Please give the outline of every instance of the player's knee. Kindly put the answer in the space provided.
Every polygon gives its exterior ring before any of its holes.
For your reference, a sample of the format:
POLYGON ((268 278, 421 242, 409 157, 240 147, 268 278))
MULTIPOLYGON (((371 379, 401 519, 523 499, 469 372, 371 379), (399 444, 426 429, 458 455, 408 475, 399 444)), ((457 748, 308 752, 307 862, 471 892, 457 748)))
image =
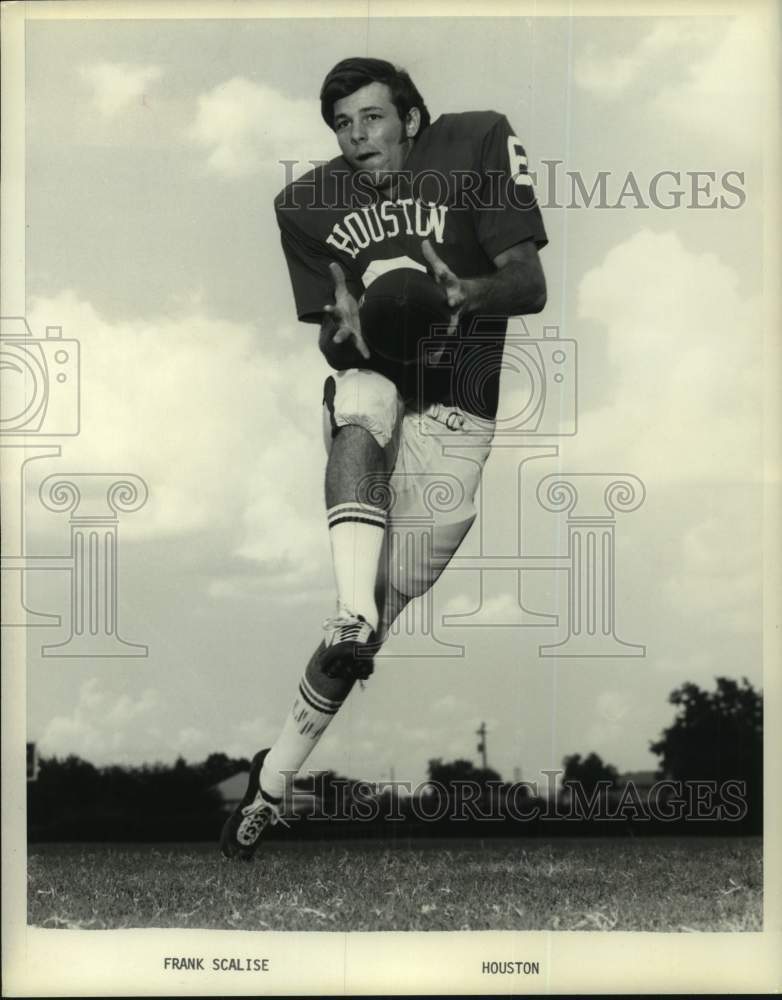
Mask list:
POLYGON ((402 400, 393 382, 378 373, 362 369, 348 369, 327 378, 324 390, 324 404, 330 424, 331 437, 343 426, 353 425, 362 427, 368 431, 382 448, 386 448, 394 435, 403 410, 402 400))
POLYGON ((412 532, 407 532, 403 539, 395 540, 388 552, 384 571, 389 587, 389 594, 386 598, 383 617, 391 621, 396 619, 408 602, 426 593, 440 574, 445 566, 434 566, 430 546, 421 544, 420 537, 413 542, 412 532), (413 558, 411 558, 406 542, 412 542, 413 558))
POLYGON ((437 524, 432 534, 426 529, 417 530, 410 526, 400 534, 392 536, 387 552, 384 571, 388 581, 401 600, 408 601, 423 595, 432 587, 446 568, 472 525, 476 516, 474 512, 462 520, 437 524))
POLYGON ((393 585, 406 599, 412 600, 425 594, 432 586, 444 567, 434 568, 430 563, 427 567, 421 566, 404 567, 392 575, 393 585))

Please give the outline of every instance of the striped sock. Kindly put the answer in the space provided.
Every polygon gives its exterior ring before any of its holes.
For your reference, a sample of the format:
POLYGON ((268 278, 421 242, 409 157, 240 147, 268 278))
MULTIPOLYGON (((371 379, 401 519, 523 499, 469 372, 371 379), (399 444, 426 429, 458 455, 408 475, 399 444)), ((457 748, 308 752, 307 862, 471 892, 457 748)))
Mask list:
POLYGON ((339 606, 361 615, 376 629, 378 622, 378 612, 375 601, 375 587, 379 561, 387 520, 387 513, 384 509, 358 502, 347 502, 331 507, 327 512, 338 601, 339 606))
POLYGON ((315 747, 342 704, 342 700, 336 701, 317 693, 305 674, 301 679, 295 700, 280 735, 265 758, 260 775, 260 785, 264 794, 274 798, 282 798, 292 771, 297 773, 315 747))

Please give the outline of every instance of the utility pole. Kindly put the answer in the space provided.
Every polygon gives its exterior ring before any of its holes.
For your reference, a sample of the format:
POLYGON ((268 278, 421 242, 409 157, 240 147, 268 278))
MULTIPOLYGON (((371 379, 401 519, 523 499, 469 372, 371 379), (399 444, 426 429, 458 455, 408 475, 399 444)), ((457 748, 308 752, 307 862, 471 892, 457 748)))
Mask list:
POLYGON ((482 765, 483 771, 487 769, 486 733, 486 727, 485 722, 482 722, 476 733, 480 738, 480 740, 477 746, 477 750, 482 756, 482 765))

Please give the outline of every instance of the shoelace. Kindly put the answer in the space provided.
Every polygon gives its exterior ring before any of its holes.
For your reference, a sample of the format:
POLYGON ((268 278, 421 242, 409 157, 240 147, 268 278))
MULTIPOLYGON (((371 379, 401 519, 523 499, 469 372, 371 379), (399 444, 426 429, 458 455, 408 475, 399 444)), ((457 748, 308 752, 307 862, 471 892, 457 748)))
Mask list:
POLYGON ((359 638, 363 630, 369 631, 368 623, 342 617, 328 618, 323 623, 324 630, 333 632, 335 637, 339 636, 338 642, 355 640, 359 638))
POLYGON ((282 817, 277 806, 267 802, 259 796, 250 804, 242 809, 242 815, 249 820, 248 827, 248 832, 253 835, 262 831, 267 824, 272 826, 280 823, 284 826, 289 828, 289 824, 282 817))

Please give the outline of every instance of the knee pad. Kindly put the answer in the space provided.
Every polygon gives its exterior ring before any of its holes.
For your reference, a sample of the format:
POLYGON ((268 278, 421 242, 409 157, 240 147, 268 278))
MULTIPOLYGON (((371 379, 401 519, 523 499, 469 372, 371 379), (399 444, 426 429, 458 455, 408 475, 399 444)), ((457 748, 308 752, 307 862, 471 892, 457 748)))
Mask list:
POLYGON ((404 408, 404 404, 393 382, 378 373, 364 369, 348 369, 327 377, 324 387, 324 428, 327 447, 340 427, 348 425, 361 426, 371 433, 379 445, 385 449, 395 436, 404 408))

